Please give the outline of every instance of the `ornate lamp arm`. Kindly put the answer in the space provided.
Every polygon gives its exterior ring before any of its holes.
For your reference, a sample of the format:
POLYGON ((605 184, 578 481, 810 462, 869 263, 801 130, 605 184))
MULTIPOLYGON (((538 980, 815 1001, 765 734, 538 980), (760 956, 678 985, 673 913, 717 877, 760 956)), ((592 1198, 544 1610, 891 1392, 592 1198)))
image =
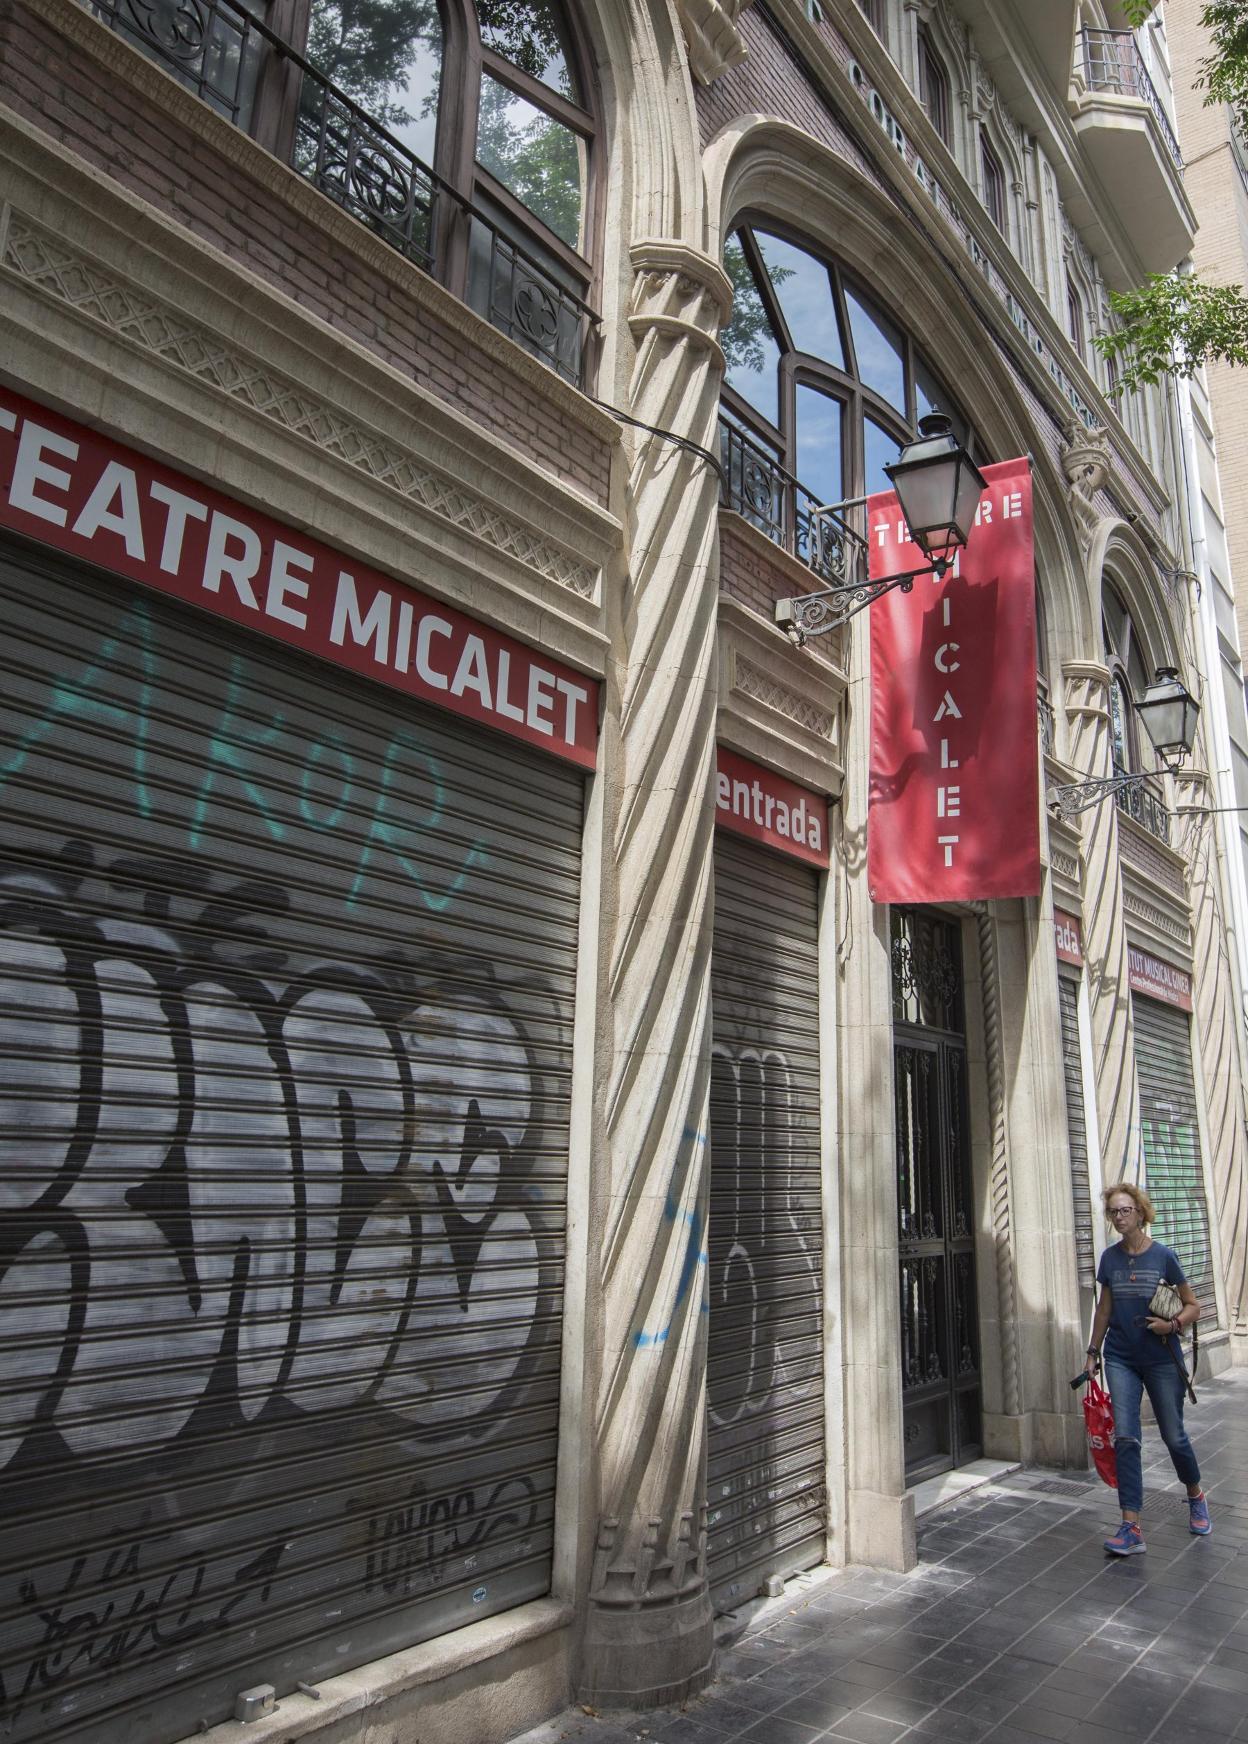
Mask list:
POLYGON ((1119 776, 1090 779, 1082 782, 1049 787, 1046 797, 1047 806, 1063 818, 1075 816, 1098 805, 1111 794, 1145 785, 1149 777, 1141 772, 1119 776))
POLYGON ((801 647, 810 637, 822 635, 840 627, 859 612, 893 589, 908 593, 919 576, 941 573, 943 566, 931 563, 922 568, 889 577, 831 588, 807 595, 776 601, 775 620, 797 646, 801 647))

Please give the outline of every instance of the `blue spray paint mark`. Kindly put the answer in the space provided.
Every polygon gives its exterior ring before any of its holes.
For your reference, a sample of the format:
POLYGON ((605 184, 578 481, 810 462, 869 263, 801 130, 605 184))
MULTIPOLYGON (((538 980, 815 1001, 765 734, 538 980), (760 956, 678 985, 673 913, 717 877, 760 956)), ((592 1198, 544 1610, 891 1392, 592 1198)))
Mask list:
MULTIPOLYGON (((681 1208, 669 1189, 664 1208, 664 1219, 670 1223, 683 1223, 689 1230, 675 1297, 667 1323, 653 1334, 640 1329, 633 1336, 634 1347, 640 1350, 659 1348, 667 1342, 673 1328, 678 1311, 689 1292, 700 1267, 704 1269, 709 1265, 709 1254, 705 1244, 702 1214, 700 1210, 687 1211, 681 1208)), ((705 1146, 706 1135, 686 1126, 682 1135, 682 1145, 673 1174, 673 1187, 686 1165, 684 1146, 705 1146)), ((703 1314, 710 1312, 704 1283, 699 1312, 703 1314)))
POLYGON ((144 819, 153 815, 146 766, 151 686, 155 670, 155 656, 151 643, 151 624, 147 602, 137 601, 123 614, 115 634, 104 642, 94 660, 75 678, 62 677, 53 681, 50 701, 39 721, 22 737, 10 757, 0 763, 0 787, 23 768, 31 750, 49 738, 62 720, 93 720, 130 733, 136 806, 144 819), (119 652, 126 653, 137 650, 142 676, 133 708, 115 699, 119 675, 112 669, 119 652), (113 681, 106 687, 99 682, 106 677, 113 681))
POLYGON ((427 822, 421 826, 409 825, 400 826, 410 834, 434 832, 444 816, 446 794, 437 767, 414 734, 400 729, 395 735, 387 749, 380 777, 380 789, 373 815, 360 854, 355 876, 347 895, 345 905, 349 910, 356 906, 372 859, 377 849, 389 852, 416 886, 426 907, 437 913, 445 911, 461 891, 473 866, 484 863, 486 856, 480 839, 472 843, 454 880, 442 891, 431 891, 417 864, 400 845, 400 828, 387 817, 387 805, 398 761, 403 751, 415 753, 433 786, 434 800, 427 822))
POLYGON ((274 840, 281 841, 285 834, 284 827, 273 814, 268 799, 245 766, 239 745, 232 741, 239 737, 247 747, 268 746, 284 728, 285 717, 276 713, 264 728, 239 718, 236 712, 243 685, 244 664, 240 656, 231 659, 226 698, 216 727, 207 745, 208 766, 203 777, 188 831, 188 842, 193 849, 199 847, 211 794, 221 772, 227 772, 237 780, 248 798, 263 818, 274 840))

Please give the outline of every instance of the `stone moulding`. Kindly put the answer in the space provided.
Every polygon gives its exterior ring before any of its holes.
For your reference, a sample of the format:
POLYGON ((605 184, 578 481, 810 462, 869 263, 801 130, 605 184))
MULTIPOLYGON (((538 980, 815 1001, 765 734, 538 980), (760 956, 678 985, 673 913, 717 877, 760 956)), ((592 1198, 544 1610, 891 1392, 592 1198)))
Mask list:
POLYGON ((737 18, 750 6, 751 0, 676 0, 676 7, 687 46, 690 67, 696 79, 705 86, 746 59, 747 51, 737 26, 737 18))
POLYGON ((840 793, 844 776, 840 710, 847 685, 844 674, 793 649, 781 633, 740 602, 721 594, 718 604, 720 684, 717 739, 734 750, 771 765, 798 782, 832 794, 840 793))
POLYGON ((586 600, 596 595, 598 571, 426 465, 411 453, 350 418, 294 381, 118 275, 11 209, 0 260, 1 269, 178 370, 215 389, 403 497, 586 600))

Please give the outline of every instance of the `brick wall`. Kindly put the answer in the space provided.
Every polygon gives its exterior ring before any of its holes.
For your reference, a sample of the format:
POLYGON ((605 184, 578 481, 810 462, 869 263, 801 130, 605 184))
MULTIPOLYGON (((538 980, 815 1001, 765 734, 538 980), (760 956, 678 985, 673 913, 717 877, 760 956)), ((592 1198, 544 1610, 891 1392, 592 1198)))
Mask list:
MULTIPOLYGON (((765 549, 759 549, 734 512, 722 511, 719 520, 720 590, 756 612, 769 624, 775 624, 774 607, 777 600, 818 591, 821 585, 818 577, 803 567, 795 577, 792 559, 771 561, 765 549)), ((845 651, 843 641, 846 630, 832 632, 808 645, 811 654, 843 665, 845 651)))
POLYGON ((9 2, 0 9, 0 94, 13 109, 167 216, 298 301, 308 312, 353 339, 520 451, 604 503, 608 494, 611 445, 570 418, 565 407, 424 309, 394 281, 359 258, 344 257, 340 244, 286 204, 279 192, 251 178, 168 115, 147 110, 136 92, 105 72, 84 47, 59 35, 42 19, 9 2))
POLYGON ((749 55, 745 62, 717 79, 710 87, 696 87, 696 103, 704 144, 724 125, 741 114, 764 113, 789 121, 837 153, 874 180, 872 165, 829 105, 811 85, 802 66, 763 14, 748 10, 737 23, 749 55))

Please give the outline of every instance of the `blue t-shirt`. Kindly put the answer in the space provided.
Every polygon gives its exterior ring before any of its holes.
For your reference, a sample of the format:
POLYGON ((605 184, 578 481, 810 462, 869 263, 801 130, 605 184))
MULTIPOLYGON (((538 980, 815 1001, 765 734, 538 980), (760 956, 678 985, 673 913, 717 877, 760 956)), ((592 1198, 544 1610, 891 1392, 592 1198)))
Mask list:
POLYGON ((1159 1337, 1148 1329, 1148 1303, 1161 1280, 1176 1286, 1188 1282, 1175 1252, 1155 1239, 1145 1251, 1134 1256, 1127 1253, 1121 1241, 1102 1252, 1096 1281, 1112 1291, 1112 1313, 1104 1344, 1104 1356, 1123 1360, 1138 1368, 1170 1363, 1169 1340, 1159 1337))

